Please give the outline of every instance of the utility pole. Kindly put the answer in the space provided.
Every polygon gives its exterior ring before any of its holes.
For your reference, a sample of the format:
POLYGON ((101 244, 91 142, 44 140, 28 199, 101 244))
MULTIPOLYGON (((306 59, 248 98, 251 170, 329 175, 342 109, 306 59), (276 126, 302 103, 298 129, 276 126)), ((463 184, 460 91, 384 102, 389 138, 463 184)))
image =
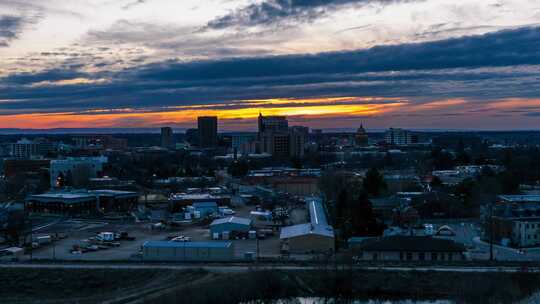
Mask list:
POLYGON ((494 258, 493 253, 493 243, 494 239, 493 226, 493 204, 491 201, 490 206, 490 261, 493 261, 494 258))
POLYGON ((53 242, 52 246, 53 244, 53 261, 56 261, 56 242, 58 238, 57 235, 58 237, 58 233, 55 233, 55 239, 51 241, 53 242))
POLYGON ((256 244, 257 248, 256 259, 257 265, 259 262, 259 256, 260 252, 259 239, 258 235, 256 235, 256 244))

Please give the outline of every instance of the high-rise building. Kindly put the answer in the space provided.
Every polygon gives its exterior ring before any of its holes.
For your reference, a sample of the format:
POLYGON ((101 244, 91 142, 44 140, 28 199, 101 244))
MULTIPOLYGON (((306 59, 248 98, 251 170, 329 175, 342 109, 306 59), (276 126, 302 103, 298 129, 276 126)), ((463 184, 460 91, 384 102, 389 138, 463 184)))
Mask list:
POLYGON ((284 116, 263 116, 260 112, 258 119, 258 130, 259 134, 266 132, 288 132, 288 119, 284 116))
POLYGON ((357 131, 355 135, 355 141, 357 146, 367 146, 368 144, 368 139, 369 141, 368 135, 362 124, 361 124, 360 128, 357 131))
POLYGON ((412 134, 412 132, 408 130, 406 130, 399 128, 391 128, 385 132, 385 141, 387 144, 394 145, 407 145, 411 144, 419 142, 418 141, 418 137, 412 134))
POLYGON ((28 159, 38 155, 38 144, 33 141, 23 138, 12 145, 12 154, 15 158, 24 159, 28 159))
POLYGON ((294 126, 289 129, 289 156, 298 158, 302 158, 304 156, 305 148, 307 140, 309 133, 309 128, 301 126, 294 126))
POLYGON ((198 123, 199 145, 200 148, 213 148, 217 147, 218 141, 218 118, 215 116, 202 116, 198 118, 198 123))
POLYGON ((263 116, 260 112, 258 119, 258 136, 262 152, 270 154, 276 157, 287 157, 289 154, 289 137, 288 122, 286 116, 263 116))
POLYGON ((173 131, 171 127, 162 127, 161 130, 161 147, 168 148, 170 148, 174 146, 173 133, 173 131))

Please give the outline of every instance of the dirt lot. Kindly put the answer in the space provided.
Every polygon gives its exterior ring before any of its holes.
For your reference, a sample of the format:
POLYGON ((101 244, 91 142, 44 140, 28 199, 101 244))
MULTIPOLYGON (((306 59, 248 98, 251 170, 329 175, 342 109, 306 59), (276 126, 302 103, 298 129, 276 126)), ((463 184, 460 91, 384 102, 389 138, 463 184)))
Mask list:
POLYGON ((207 276, 206 272, 193 270, 187 271, 147 270, 107 270, 103 269, 90 271, 83 269, 35 269, 31 271, 19 269, 3 269, 0 273, 0 280, 4 283, 0 284, 0 294, 2 294, 2 303, 75 303, 83 304, 90 303, 103 303, 107 301, 120 303, 126 300, 143 298, 149 293, 155 292, 182 282, 194 282, 203 279, 207 276))

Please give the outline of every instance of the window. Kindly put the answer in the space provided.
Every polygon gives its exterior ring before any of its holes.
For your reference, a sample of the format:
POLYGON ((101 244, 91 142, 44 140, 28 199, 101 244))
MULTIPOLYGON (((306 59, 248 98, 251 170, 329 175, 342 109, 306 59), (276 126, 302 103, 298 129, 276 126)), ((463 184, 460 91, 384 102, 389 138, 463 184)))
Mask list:
POLYGON ((378 253, 374 253, 372 257, 373 260, 376 261, 378 260, 378 253))
POLYGON ((439 258, 438 257, 437 253, 433 252, 432 254, 431 252, 431 260, 435 261, 439 258))
POLYGON ((407 252, 407 260, 409 261, 413 259, 413 254, 411 252, 407 252))
POLYGON ((419 258, 420 261, 424 261, 425 259, 425 253, 423 252, 421 252, 418 254, 419 258))
POLYGON ((451 261, 453 260, 453 253, 448 253, 448 260, 451 261))
POLYGON ((402 252, 398 253, 400 254, 400 261, 403 261, 404 259, 404 253, 402 252))

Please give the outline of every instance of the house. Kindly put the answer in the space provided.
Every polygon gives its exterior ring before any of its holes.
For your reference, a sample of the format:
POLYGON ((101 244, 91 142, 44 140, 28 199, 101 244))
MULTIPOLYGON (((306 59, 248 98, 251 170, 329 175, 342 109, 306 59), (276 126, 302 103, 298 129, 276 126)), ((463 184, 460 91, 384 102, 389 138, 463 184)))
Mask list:
POLYGON ((232 216, 231 217, 227 217, 219 219, 214 220, 210 225, 210 230, 212 234, 218 233, 219 234, 226 232, 230 233, 241 232, 247 233, 251 229, 252 221, 251 219, 232 216))
POLYGON ((390 236, 364 241, 356 247, 360 260, 381 261, 460 261, 465 260, 465 255, 466 249, 463 245, 452 240, 437 238, 426 236, 390 236))

